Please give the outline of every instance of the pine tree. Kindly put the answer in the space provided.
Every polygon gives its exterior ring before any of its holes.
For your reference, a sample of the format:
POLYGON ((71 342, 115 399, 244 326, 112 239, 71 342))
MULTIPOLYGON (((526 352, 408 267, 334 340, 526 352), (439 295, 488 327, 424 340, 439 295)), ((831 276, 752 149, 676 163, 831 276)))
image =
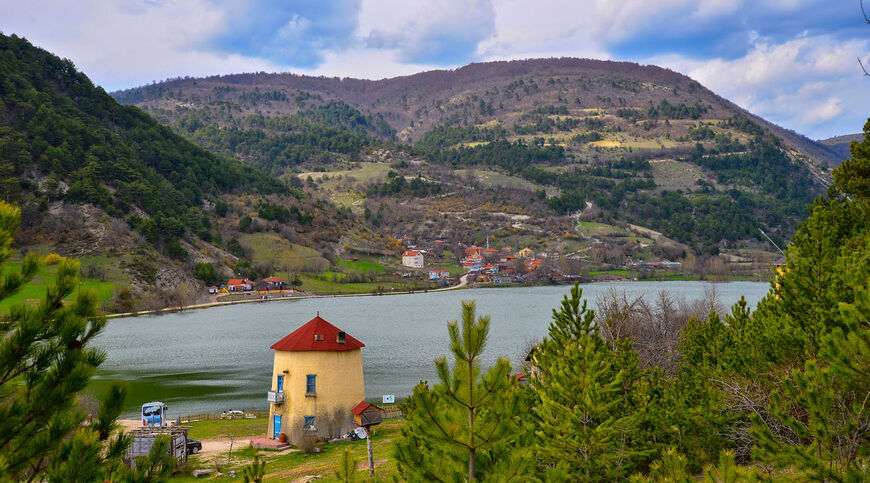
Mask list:
POLYGON ((860 288, 854 304, 841 304, 838 323, 848 329, 837 328, 823 340, 819 359, 808 360, 802 369, 795 370, 781 382, 779 389, 772 394, 773 402, 767 410, 777 423, 778 431, 774 432, 769 422, 756 417, 753 433, 758 442, 756 457, 782 468, 797 468, 814 479, 829 481, 866 481, 870 476, 870 360, 870 290, 860 288))
POLYGON ((530 461, 518 441, 523 437, 520 406, 522 388, 510 375, 510 363, 501 357, 492 368, 482 374, 480 358, 486 345, 490 322, 490 317, 476 317, 474 301, 464 301, 462 305, 461 327, 457 321, 448 323, 451 351, 454 363, 451 370, 444 356, 435 361, 439 383, 430 388, 424 381, 417 385, 405 408, 406 422, 396 446, 396 456, 400 475, 407 481, 528 481, 532 478, 530 461))
POLYGON ((548 471, 547 479, 559 481, 588 481, 617 480, 635 472, 639 461, 653 453, 638 437, 643 414, 636 354, 624 343, 615 350, 599 336, 594 312, 587 309, 586 302, 581 303, 581 291, 576 284, 562 302, 561 311, 554 310, 548 336, 534 352, 531 385, 537 397, 534 412, 537 418, 535 453, 548 471))
POLYGON ((754 323, 768 331, 767 340, 776 342, 768 353, 791 352, 791 357, 771 359, 780 362, 779 373, 771 373, 774 388, 766 413, 755 415, 752 434, 758 442, 755 457, 778 467, 800 470, 810 478, 829 481, 866 481, 870 476, 870 314, 870 177, 870 125, 865 125, 865 140, 851 145, 852 158, 833 171, 834 181, 826 199, 817 201, 808 220, 800 229, 788 251, 788 262, 773 291, 754 315, 754 323), (794 342, 803 342, 795 353, 794 342))
MULTIPOLYGON (((9 314, 0 316, 0 480, 98 481, 112 479, 113 475, 128 474, 120 461, 130 442, 123 434, 111 437, 126 393, 114 386, 101 406, 95 421, 89 426, 82 426, 86 416, 76 408, 77 394, 84 389, 104 357, 101 351, 87 347, 102 328, 106 320, 98 313, 95 294, 82 289, 74 301, 65 300, 77 285, 78 262, 64 258, 57 266, 56 281, 37 305, 18 305, 11 307, 9 314)), ((12 253, 10 245, 19 222, 19 209, 0 201, 0 272, 12 253)), ((28 254, 18 271, 7 271, 0 279, 0 300, 9 296, 29 281, 39 268, 39 258, 28 254)))

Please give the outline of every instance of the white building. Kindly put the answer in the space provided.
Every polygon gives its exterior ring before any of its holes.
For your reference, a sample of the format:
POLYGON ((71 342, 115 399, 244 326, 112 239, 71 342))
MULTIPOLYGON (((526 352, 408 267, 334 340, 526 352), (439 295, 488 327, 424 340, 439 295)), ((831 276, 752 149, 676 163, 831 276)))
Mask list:
POLYGON ((408 250, 403 253, 402 258, 402 265, 407 267, 416 268, 423 268, 424 264, 424 260, 423 255, 420 251, 414 250, 408 250))

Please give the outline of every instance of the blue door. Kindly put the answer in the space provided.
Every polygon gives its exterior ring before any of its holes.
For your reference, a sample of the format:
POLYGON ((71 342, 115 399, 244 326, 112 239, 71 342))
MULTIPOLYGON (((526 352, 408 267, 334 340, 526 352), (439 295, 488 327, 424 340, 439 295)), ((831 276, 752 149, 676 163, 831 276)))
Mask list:
POLYGON ((279 393, 283 392, 284 376, 285 375, 278 375, 277 378, 277 385, 276 392, 280 392, 279 393))
POLYGON ((273 424, 273 437, 277 439, 278 438, 281 431, 281 415, 274 415, 273 424))

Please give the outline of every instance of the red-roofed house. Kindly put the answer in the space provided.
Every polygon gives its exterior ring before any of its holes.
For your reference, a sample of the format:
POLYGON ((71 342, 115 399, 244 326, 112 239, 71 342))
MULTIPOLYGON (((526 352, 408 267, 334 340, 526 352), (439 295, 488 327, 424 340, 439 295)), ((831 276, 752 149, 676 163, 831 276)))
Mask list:
POLYGON ((466 257, 468 257, 474 255, 480 255, 482 248, 477 246, 472 246, 465 249, 465 253, 466 257))
POLYGON ((533 271, 537 269, 540 265, 544 263, 544 260, 540 259, 534 259, 536 260, 532 260, 527 263, 527 267, 529 271, 533 271))
POLYGON ((299 445, 304 434, 315 434, 321 437, 337 437, 354 428, 352 409, 365 396, 361 352, 363 343, 322 318, 319 315, 269 347, 274 351, 272 385, 267 397, 270 404, 269 436, 276 439, 283 432, 291 444, 299 445))
POLYGON ((250 291, 254 289, 255 282, 247 279, 229 279, 227 283, 226 287, 229 292, 235 292, 250 291))
POLYGON ((413 268, 423 268, 424 262, 423 254, 417 250, 408 250, 403 253, 402 258, 402 265, 413 268))

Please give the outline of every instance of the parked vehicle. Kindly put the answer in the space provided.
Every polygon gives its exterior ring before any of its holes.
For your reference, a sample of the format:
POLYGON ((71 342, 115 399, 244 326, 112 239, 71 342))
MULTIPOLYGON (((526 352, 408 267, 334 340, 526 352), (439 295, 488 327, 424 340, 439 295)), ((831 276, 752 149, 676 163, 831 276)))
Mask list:
POLYGON ((202 448, 202 444, 200 440, 192 439, 187 439, 187 443, 186 448, 187 454, 197 454, 202 448))
POLYGON ((166 413, 168 406, 161 402, 150 402, 142 405, 141 417, 142 419, 142 426, 153 426, 162 427, 167 425, 166 417, 166 413))

